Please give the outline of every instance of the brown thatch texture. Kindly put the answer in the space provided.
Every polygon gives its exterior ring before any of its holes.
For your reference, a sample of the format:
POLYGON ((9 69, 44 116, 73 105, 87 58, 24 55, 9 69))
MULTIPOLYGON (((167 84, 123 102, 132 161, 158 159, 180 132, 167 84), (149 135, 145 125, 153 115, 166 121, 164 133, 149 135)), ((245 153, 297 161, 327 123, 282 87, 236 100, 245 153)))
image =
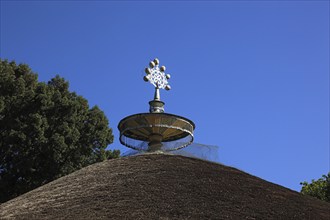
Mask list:
POLYGON ((257 219, 330 219, 330 204, 310 197, 304 196, 299 193, 250 175, 234 168, 200 160, 180 156, 164 155, 144 155, 126 158, 115 159, 92 165, 68 175, 5 203, 0 206, 0 219, 12 217, 22 219, 122 219, 257 219))

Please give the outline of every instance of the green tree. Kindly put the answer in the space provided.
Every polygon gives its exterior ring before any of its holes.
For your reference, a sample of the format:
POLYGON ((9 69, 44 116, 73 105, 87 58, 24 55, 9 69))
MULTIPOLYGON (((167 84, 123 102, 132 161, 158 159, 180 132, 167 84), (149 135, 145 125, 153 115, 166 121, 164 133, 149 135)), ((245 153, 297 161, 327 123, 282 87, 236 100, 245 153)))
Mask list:
POLYGON ((323 175, 320 179, 316 180, 313 179, 311 183, 309 183, 305 181, 299 184, 303 185, 302 186, 301 193, 307 195, 315 197, 324 201, 330 202, 330 173, 329 171, 328 175, 323 175))
POLYGON ((105 148, 113 142, 113 135, 107 119, 103 112, 96 106, 89 108, 87 100, 73 92, 69 92, 69 84, 62 78, 58 76, 52 79, 48 83, 38 82, 37 74, 33 73, 27 65, 18 65, 14 62, 9 62, 0 59, 0 178, 0 203, 8 200, 37 187, 90 164, 107 159, 118 157, 120 152, 116 150, 110 152, 105 148))

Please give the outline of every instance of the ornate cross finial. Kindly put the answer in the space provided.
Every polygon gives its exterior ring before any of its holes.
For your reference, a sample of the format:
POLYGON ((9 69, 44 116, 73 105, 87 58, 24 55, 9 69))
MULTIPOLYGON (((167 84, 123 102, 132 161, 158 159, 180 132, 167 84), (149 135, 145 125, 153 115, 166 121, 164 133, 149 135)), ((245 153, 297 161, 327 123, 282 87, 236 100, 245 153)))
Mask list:
POLYGON ((157 88, 163 89, 170 90, 171 88, 168 82, 168 79, 170 79, 170 75, 169 74, 165 74, 166 67, 164 66, 159 67, 159 61, 156 57, 154 60, 149 63, 149 67, 145 68, 145 73, 148 75, 144 76, 144 79, 147 83, 148 81, 152 84, 157 88))
POLYGON ((164 112, 164 103, 160 101, 160 94, 159 89, 163 89, 170 90, 171 88, 168 82, 168 79, 170 79, 170 74, 165 74, 166 67, 164 66, 159 67, 159 61, 156 57, 154 60, 149 63, 149 67, 145 68, 145 72, 147 75, 143 77, 144 81, 148 82, 148 81, 155 86, 155 91, 154 100, 150 102, 150 112, 155 113, 164 112))

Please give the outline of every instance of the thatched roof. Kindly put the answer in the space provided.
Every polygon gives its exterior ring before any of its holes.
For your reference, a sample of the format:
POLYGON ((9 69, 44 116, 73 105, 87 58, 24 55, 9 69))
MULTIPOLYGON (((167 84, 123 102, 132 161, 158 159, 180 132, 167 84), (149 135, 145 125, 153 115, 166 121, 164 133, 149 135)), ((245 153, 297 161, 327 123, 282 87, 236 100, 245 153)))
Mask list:
POLYGON ((301 194, 278 185, 266 181, 233 168, 201 160, 179 156, 151 154, 110 160, 89 166, 45 185, 5 203, 0 206, 0 219, 12 217, 22 219, 150 219, 284 219, 330 219, 330 204, 301 194))

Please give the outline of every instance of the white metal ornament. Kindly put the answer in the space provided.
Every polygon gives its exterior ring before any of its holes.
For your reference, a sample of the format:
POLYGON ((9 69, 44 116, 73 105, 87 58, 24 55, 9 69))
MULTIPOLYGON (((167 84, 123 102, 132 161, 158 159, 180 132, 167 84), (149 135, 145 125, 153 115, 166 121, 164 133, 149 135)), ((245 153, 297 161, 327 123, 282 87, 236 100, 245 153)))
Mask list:
POLYGON ((155 59, 149 63, 150 68, 146 68, 146 74, 147 74, 144 78, 145 81, 148 81, 156 87, 156 88, 170 90, 171 88, 168 82, 168 80, 170 77, 170 75, 169 74, 165 74, 165 66, 159 66, 159 61, 157 58, 155 59))

